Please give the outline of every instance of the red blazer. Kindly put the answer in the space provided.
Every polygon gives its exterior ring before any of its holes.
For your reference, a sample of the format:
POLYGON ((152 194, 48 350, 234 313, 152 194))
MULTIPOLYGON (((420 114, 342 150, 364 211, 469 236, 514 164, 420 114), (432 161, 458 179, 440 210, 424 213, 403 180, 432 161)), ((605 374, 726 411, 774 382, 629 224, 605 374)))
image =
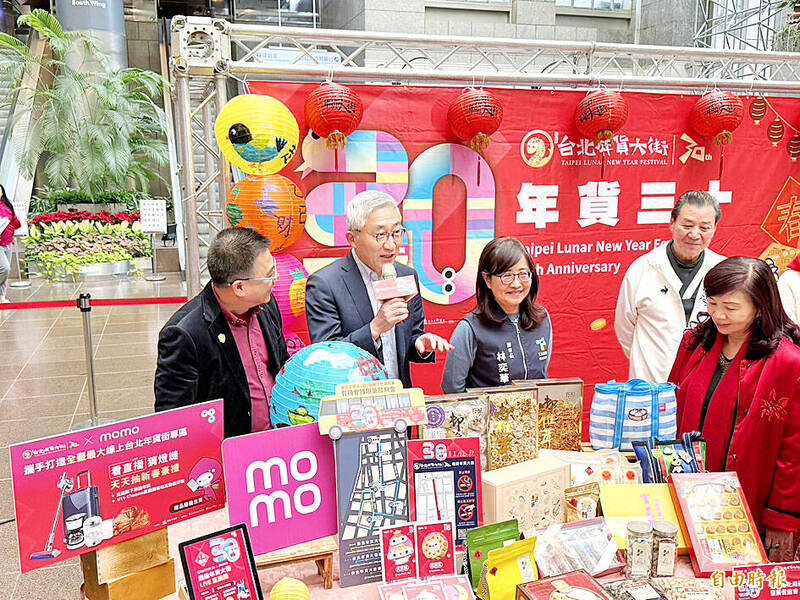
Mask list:
MULTIPOLYGON (((760 360, 748 360, 745 356, 747 344, 743 346, 724 375, 711 399, 702 433, 707 442, 707 467, 709 471, 736 471, 760 532, 766 527, 789 531, 800 531, 800 349, 785 337, 774 352, 760 360)), ((703 401, 725 340, 720 335, 707 353, 701 346, 691 350, 687 345, 690 333, 684 336, 668 380, 677 385, 677 414, 679 433, 698 429, 703 401)))

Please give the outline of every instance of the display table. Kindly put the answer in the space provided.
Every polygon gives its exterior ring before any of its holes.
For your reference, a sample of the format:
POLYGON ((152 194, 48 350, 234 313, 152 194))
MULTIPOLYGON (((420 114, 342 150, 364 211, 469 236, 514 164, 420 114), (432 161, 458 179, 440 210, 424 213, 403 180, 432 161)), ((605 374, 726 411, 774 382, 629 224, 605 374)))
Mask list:
MULTIPOLYGON (((312 599, 342 599, 342 590, 338 582, 338 556, 333 557, 333 588, 326 590, 323 586, 323 580, 313 559, 288 565, 282 565, 259 570, 260 582, 266 598, 271 587, 282 577, 293 577, 301 580, 308 585, 312 599)), ((227 510, 219 510, 169 527, 169 535, 170 555, 179 563, 178 543, 230 526, 227 510)), ((379 600, 378 583, 347 588, 347 600, 379 600)), ((694 577, 688 556, 679 556, 675 576, 680 577, 694 577)), ((176 589, 184 578, 181 568, 176 568, 176 589)), ((602 584, 620 579, 618 574, 600 578, 602 584)), ((727 585, 724 593, 726 600, 733 599, 733 590, 727 585)), ((168 600, 180 600, 177 593, 167 597, 168 600)))

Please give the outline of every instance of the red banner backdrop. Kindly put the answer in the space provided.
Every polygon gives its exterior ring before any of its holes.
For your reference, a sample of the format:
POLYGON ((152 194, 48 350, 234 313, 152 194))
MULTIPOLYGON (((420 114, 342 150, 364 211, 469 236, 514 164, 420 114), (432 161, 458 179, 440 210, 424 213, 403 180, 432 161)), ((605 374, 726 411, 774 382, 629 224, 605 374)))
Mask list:
MULTIPOLYGON (((744 97, 746 116, 725 153, 724 175, 719 181, 719 148, 689 127, 689 112, 699 96, 622 93, 629 107, 629 120, 613 140, 596 143, 579 135, 572 114, 585 93, 514 89, 491 89, 504 108, 504 120, 481 157, 453 135, 447 124, 447 108, 462 90, 456 87, 352 86, 365 104, 361 128, 349 137, 346 150, 339 152, 337 173, 332 152, 310 134, 303 118, 303 105, 316 84, 251 83, 252 92, 270 95, 286 104, 299 121, 302 147, 280 175, 291 177, 307 196, 306 232, 286 252, 301 260, 309 273, 347 252, 343 217, 346 200, 366 188, 384 189, 398 199, 411 240, 403 252, 420 274, 428 330, 448 338, 459 319, 474 307, 474 284, 477 258, 483 246, 495 236, 516 236, 531 248, 541 278, 539 301, 549 310, 555 327, 550 377, 581 377, 589 384, 627 377, 627 363, 613 331, 614 309, 620 282, 631 261, 671 237, 668 227, 669 211, 679 195, 689 189, 709 190, 720 200, 723 216, 710 248, 727 256, 744 255, 768 258, 781 270, 797 253, 800 235, 800 166, 789 153, 800 141, 790 124, 799 121, 800 105, 793 99, 744 97), (747 111, 756 99, 758 124, 747 111), (786 127, 772 126, 779 115, 786 120, 786 127), (600 155, 605 154, 605 176, 601 179, 600 155)), ((430 394, 439 392, 444 356, 439 356, 436 365, 414 366, 413 380, 430 394)), ((307 343, 303 319, 291 327, 307 343)))

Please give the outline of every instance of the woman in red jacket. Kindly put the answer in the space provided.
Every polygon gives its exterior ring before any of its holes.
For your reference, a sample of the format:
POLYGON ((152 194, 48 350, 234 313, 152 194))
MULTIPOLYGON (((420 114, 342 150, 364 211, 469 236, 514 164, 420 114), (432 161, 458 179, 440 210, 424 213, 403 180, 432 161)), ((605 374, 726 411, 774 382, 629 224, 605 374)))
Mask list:
POLYGON ((748 502, 772 560, 791 560, 800 527, 800 347, 800 328, 788 318, 781 304, 774 276, 765 262, 751 258, 735 257, 721 262, 708 272, 704 280, 708 303, 708 315, 684 336, 669 378, 677 387, 679 433, 700 429, 707 442, 707 467, 709 471, 736 471, 748 502))
POLYGON ((0 303, 10 302, 5 297, 8 277, 10 272, 12 252, 13 248, 13 238, 15 230, 20 227, 20 222, 16 215, 12 204, 6 195, 4 187, 0 184, 0 303))

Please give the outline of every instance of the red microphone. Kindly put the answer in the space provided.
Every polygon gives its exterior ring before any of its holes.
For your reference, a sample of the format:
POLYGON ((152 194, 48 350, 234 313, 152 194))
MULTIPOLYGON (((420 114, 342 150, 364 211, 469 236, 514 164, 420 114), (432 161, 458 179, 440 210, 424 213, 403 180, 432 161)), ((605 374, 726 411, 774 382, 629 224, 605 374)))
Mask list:
POLYGON ((393 263, 385 263, 382 268, 382 279, 372 283, 376 299, 382 301, 400 297, 409 299, 417 294, 418 291, 415 279, 412 275, 397 277, 397 273, 393 263))

